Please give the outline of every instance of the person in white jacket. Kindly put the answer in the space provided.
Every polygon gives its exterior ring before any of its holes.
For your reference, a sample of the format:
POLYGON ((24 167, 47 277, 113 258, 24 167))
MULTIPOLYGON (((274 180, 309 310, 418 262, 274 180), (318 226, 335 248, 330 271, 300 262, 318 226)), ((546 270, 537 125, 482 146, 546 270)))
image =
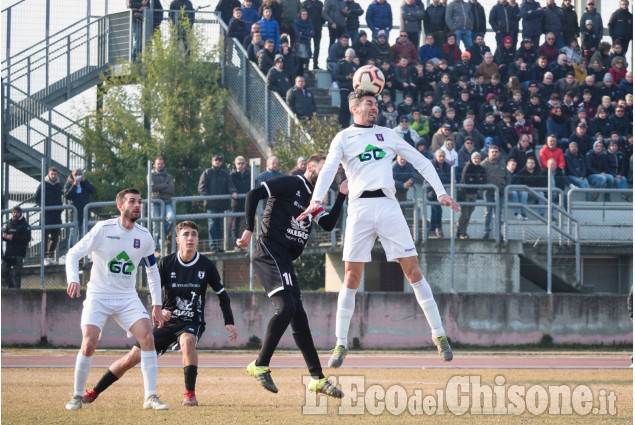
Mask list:
POLYGON ((82 342, 76 361, 74 377, 74 391, 70 401, 66 406, 67 411, 81 409, 83 395, 94 353, 106 320, 111 316, 131 336, 136 337, 141 349, 141 368, 144 384, 144 409, 167 410, 169 406, 156 397, 157 360, 151 323, 158 322, 160 328, 164 322, 161 306, 161 283, 154 253, 154 241, 149 231, 136 223, 141 214, 142 202, 139 189, 126 189, 118 193, 116 201, 121 217, 99 222, 74 246, 68 251, 66 264, 67 292, 71 298, 80 298, 79 260, 90 254, 93 263, 81 318, 82 342), (142 260, 144 262, 152 301, 152 322, 136 291, 137 268, 142 260))
POLYGON ((341 366, 348 351, 348 332, 355 305, 355 294, 360 283, 365 263, 371 261, 371 252, 375 239, 379 236, 388 261, 398 261, 412 288, 432 330, 432 338, 443 361, 451 361, 453 357, 431 289, 421 271, 417 258, 417 251, 407 224, 395 196, 396 189, 392 173, 392 161, 398 155, 407 160, 430 184, 436 193, 441 204, 459 211, 459 206, 446 192, 431 162, 400 137, 391 129, 375 125, 378 113, 377 99, 370 93, 356 90, 349 95, 349 107, 355 123, 338 133, 332 141, 325 163, 316 183, 311 202, 308 207, 296 220, 301 220, 321 207, 321 201, 326 194, 341 162, 345 170, 349 184, 349 203, 343 254, 345 265, 344 283, 339 294, 336 318, 336 329, 337 343, 328 365, 335 368, 341 366))

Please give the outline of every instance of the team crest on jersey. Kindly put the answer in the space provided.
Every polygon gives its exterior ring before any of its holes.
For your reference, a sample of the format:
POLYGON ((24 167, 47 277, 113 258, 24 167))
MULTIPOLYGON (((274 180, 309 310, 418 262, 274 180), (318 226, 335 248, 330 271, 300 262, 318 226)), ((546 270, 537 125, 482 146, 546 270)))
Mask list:
POLYGON ((176 278, 176 273, 175 272, 171 272, 170 278, 171 277, 172 278, 176 278))
POLYGON ((136 237, 134 240, 133 247, 137 249, 141 248, 140 247, 140 239, 136 239, 136 237))
POLYGON ((384 138, 382 134, 375 134, 376 137, 378 141, 383 142, 384 140, 384 138))
POLYGON ((296 192, 296 196, 299 197, 301 196, 301 194, 299 190, 296 192))
POLYGON ((205 271, 198 271, 198 277, 199 279, 203 279, 205 275, 205 271))

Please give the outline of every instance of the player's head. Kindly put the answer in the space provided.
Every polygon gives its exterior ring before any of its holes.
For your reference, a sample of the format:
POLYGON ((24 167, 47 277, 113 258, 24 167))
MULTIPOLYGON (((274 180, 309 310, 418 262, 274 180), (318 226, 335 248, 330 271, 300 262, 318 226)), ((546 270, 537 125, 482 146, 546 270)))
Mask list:
POLYGON ((141 207, 142 203, 141 199, 140 190, 133 188, 129 188, 121 191, 117 194, 116 199, 117 207, 121 213, 122 216, 132 222, 134 222, 141 216, 141 207))
POLYGON ((378 113, 378 104, 376 98, 372 93, 359 90, 355 90, 349 94, 349 105, 350 111, 353 116, 354 123, 360 125, 371 126, 375 124, 378 113))
POLYGON ((318 176, 323 166, 326 156, 323 154, 313 154, 307 161, 306 171, 304 175, 307 180, 313 185, 315 185, 317 181, 318 176))
POLYGON ((176 227, 176 241, 179 246, 179 251, 197 250, 197 248, 199 239, 198 234, 198 226, 195 222, 191 221, 183 221, 178 223, 176 227))

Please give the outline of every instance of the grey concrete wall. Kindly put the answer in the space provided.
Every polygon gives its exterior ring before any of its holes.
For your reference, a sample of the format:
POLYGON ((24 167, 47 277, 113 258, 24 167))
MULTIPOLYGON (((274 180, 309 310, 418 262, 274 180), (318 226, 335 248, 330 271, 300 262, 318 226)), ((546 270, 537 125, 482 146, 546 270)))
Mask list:
MULTIPOLYGON (((633 342, 633 329, 626 308, 626 295, 523 294, 440 294, 436 296, 447 333, 452 340, 467 344, 487 346, 513 344, 530 344, 539 342, 544 334, 551 334, 555 343, 608 344, 633 342)), ((57 346, 79 346, 81 339, 80 323, 82 300, 69 298, 64 291, 14 290, 3 289, 1 301, 2 319, 1 344, 38 344, 43 336, 51 344, 57 346)), ((358 338, 363 348, 413 348, 431 345, 430 331, 423 314, 412 293, 359 293, 356 299, 356 309, 348 339, 358 338)), ((239 337, 235 344, 228 341, 216 295, 212 293, 208 294, 206 314, 207 329, 199 344, 200 348, 236 348, 244 346, 251 336, 263 337, 274 308, 264 293, 235 292, 230 294, 239 337)), ((303 296, 316 346, 321 349, 331 349, 335 342, 334 333, 337 293, 307 292, 303 296)), ((126 338, 125 333, 110 319, 103 331, 99 348, 131 346, 134 341, 126 338)), ((281 341, 280 348, 296 348, 289 329, 281 341)), ((142 299, 147 299, 147 293, 141 293, 142 299)))

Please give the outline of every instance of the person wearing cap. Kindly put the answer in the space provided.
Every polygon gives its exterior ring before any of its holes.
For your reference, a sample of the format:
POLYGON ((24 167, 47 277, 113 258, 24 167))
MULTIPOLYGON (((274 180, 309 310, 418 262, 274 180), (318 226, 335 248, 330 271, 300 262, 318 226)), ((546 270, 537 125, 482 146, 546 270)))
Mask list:
POLYGON ((544 34, 553 33, 555 38, 554 42, 556 47, 559 49, 565 46, 565 42, 563 35, 563 31, 565 22, 563 9, 555 4, 555 0, 546 0, 546 7, 544 8, 543 25, 542 29, 544 34))
POLYGON ((496 42, 499 49, 502 46, 506 37, 511 37, 511 47, 515 50, 517 41, 519 16, 518 15, 518 6, 511 6, 507 0, 499 0, 497 4, 490 9, 489 18, 489 23, 496 36, 496 42))
MULTIPOLYGON (((375 48, 376 60, 376 66, 382 66, 382 71, 384 71, 382 63, 387 62, 389 66, 392 61, 392 51, 385 31, 382 30, 378 32, 378 34, 372 41, 373 47, 375 48)), ((386 77, 386 73, 384 72, 384 76, 386 77)))
POLYGON ((322 18, 326 22, 329 32, 329 46, 334 45, 346 31, 346 14, 348 9, 342 0, 325 0, 322 12, 322 18))
POLYGON ((399 118, 399 122, 398 126, 393 129, 396 133, 410 145, 414 147, 418 141, 419 141, 420 137, 416 131, 410 127, 410 123, 407 115, 401 115, 399 118))
POLYGON ((591 19, 587 19, 584 24, 584 26, 582 29, 582 49, 584 57, 589 57, 595 54, 598 48, 600 43, 601 37, 597 35, 591 19))
POLYGON ((521 43, 521 47, 517 50, 516 55, 522 57, 524 62, 526 63, 528 68, 535 64, 538 57, 536 49, 531 39, 529 38, 524 38, 521 43))
POLYGON ((471 5, 463 0, 452 0, 447 3, 446 8, 445 21, 450 33, 455 34, 457 47, 462 40, 464 46, 464 50, 468 50, 472 45, 472 30, 474 26, 474 22, 471 10, 471 5))
POLYGON ((385 0, 374 0, 368 7, 366 13, 366 21, 369 28, 372 32, 373 40, 378 36, 379 31, 384 31, 387 40, 388 40, 390 31, 392 27, 393 19, 392 10, 390 4, 385 0))
POLYGON ((12 210, 10 219, 2 230, 2 240, 6 243, 2 258, 1 274, 2 276, 2 287, 20 289, 21 285, 23 262, 31 237, 31 228, 22 213, 22 209, 17 205, 12 210))
MULTIPOLYGON (((567 181, 570 186, 587 189, 590 187, 587 178, 586 179, 587 173, 586 162, 584 156, 580 154, 577 142, 573 141, 569 143, 569 147, 564 154, 565 162, 565 172, 567 181)), ((590 198, 589 194, 586 198, 590 198)))
POLYGON ((620 43, 623 48, 623 52, 627 52, 631 41, 633 37, 633 14, 628 10, 629 4, 629 0, 620 0, 619 8, 613 12, 608 23, 609 34, 612 39, 613 44, 620 43))
POLYGON ((338 64, 341 60, 345 58, 346 51, 349 49, 349 38, 348 34, 343 34, 330 46, 327 61, 327 68, 331 71, 332 83, 332 88, 335 89, 339 88, 338 83, 336 79, 336 68, 338 64))
POLYGON ((580 30, 578 20, 578 16, 576 11, 572 0, 563 0, 562 6, 561 6, 563 13, 564 18, 563 35, 564 40, 566 44, 569 44, 572 39, 577 39, 580 35, 580 30))
POLYGON ((408 33, 403 30, 399 30, 399 36, 395 43, 391 46, 392 58, 393 63, 399 63, 401 57, 406 57, 408 62, 407 64, 412 67, 419 59, 416 46, 408 38, 408 33))
POLYGON ((85 205, 90 202, 90 197, 98 191, 93 184, 84 177, 82 169, 75 169, 69 177, 68 177, 63 190, 63 194, 67 204, 71 204, 75 206, 77 213, 77 217, 78 229, 70 229, 73 235, 72 241, 74 242, 78 240, 83 236, 84 210, 85 205), (77 230, 80 232, 76 238, 75 233, 77 230))
MULTIPOLYGON (((502 44, 499 44, 495 52, 494 56, 494 60, 499 66, 499 73, 503 76, 509 76, 509 67, 514 63, 516 55, 516 51, 513 39, 511 36, 506 36, 502 38, 502 44)), ((526 71, 526 64, 525 66, 525 73, 526 71)))
POLYGON ((540 35, 543 33, 542 28, 542 21, 544 14, 544 10, 538 2, 534 0, 524 0, 520 8, 520 17, 522 20, 522 37, 531 39, 534 46, 538 46, 539 44, 540 35))
MULTIPOLYGON (((610 189, 615 187, 615 180, 609 169, 608 157, 604 150, 604 144, 600 141, 596 141, 593 145, 593 149, 586 153, 585 158, 589 184, 593 188, 606 188, 610 189)), ((599 193, 593 193, 591 197, 591 201, 595 201, 598 199, 599 193)))
MULTIPOLYGON (((481 154, 475 151, 470 154, 470 159, 462 169, 460 183, 467 185, 481 185, 485 184, 486 178, 486 171, 481 165, 481 154)), ((476 206, 468 205, 464 205, 461 209, 461 213, 457 222, 457 237, 460 239, 468 239, 467 230, 471 216, 476 206)), ((460 201, 468 203, 475 202, 478 198, 478 188, 459 188, 459 196, 460 201)))
POLYGON ((574 132, 569 136, 568 141, 569 143, 573 141, 577 143, 580 152, 583 156, 591 149, 595 139, 588 134, 588 128, 586 122, 580 122, 576 127, 574 132))
MULTIPOLYGON (((237 192, 227 171, 224 166, 222 154, 215 154, 212 158, 212 167, 208 168, 201 174, 198 185, 198 191, 202 196, 223 195, 227 195, 231 194, 234 199, 237 197, 237 192)), ((224 251, 223 240, 224 242, 223 217, 208 217, 209 246, 212 252, 219 252, 224 251)), ((221 199, 205 200, 204 205, 208 215, 215 214, 222 214, 230 208, 230 200, 229 199, 221 199)))
POLYGON ((592 25, 598 40, 601 40, 603 35, 603 23, 602 18, 600 14, 596 9, 594 0, 586 0, 586 7, 585 11, 581 16, 579 25, 581 29, 585 27, 587 21, 590 20, 592 21, 592 25))
POLYGON ((405 31, 408 35, 408 39, 415 45, 415 49, 419 47, 420 34, 421 30, 421 24, 424 14, 424 10, 423 3, 418 3, 413 0, 405 0, 401 6, 400 30, 405 31))
POLYGON ((58 170, 54 167, 50 167, 44 180, 44 184, 38 185, 34 197, 35 204, 43 208, 45 223, 45 239, 44 243, 45 251, 44 266, 57 265, 55 258, 55 253, 59 240, 60 232, 61 228, 49 228, 49 226, 62 224, 61 218, 62 210, 49 210, 47 207, 62 205, 62 198, 63 188, 60 182, 58 170), (42 204, 42 190, 45 190, 45 205, 42 204))
POLYGON ((289 76, 284 69, 284 55, 278 53, 275 57, 274 67, 269 70, 266 77, 267 83, 267 89, 276 92, 285 100, 288 91, 291 87, 289 76))
POLYGON ((451 125, 448 123, 444 123, 437 131, 433 136, 431 141, 429 150, 431 153, 435 153, 438 150, 444 145, 447 138, 451 138, 456 144, 456 134, 451 131, 451 125))
POLYGON ((261 32, 264 40, 274 40, 274 50, 278 52, 280 45, 280 30, 279 25, 275 18, 274 19, 272 8, 266 5, 263 9, 262 18, 258 22, 261 27, 261 32))
POLYGON ((440 0, 433 0, 424 11, 423 23, 426 36, 432 35, 434 39, 434 45, 440 48, 444 44, 446 32, 445 23, 445 15, 446 7, 444 3, 440 2, 440 0))
POLYGON ((349 110, 348 97, 353 89, 352 81, 355 72, 358 68, 354 61, 355 55, 354 49, 350 48, 346 50, 345 58, 338 63, 335 72, 337 82, 339 86, 340 102, 340 108, 338 118, 339 123, 342 129, 350 125, 351 115, 349 110))
POLYGON ((377 56, 374 44, 369 40, 366 31, 363 30, 359 31, 357 40, 353 43, 353 47, 359 60, 360 66, 371 63, 375 63, 377 56))

